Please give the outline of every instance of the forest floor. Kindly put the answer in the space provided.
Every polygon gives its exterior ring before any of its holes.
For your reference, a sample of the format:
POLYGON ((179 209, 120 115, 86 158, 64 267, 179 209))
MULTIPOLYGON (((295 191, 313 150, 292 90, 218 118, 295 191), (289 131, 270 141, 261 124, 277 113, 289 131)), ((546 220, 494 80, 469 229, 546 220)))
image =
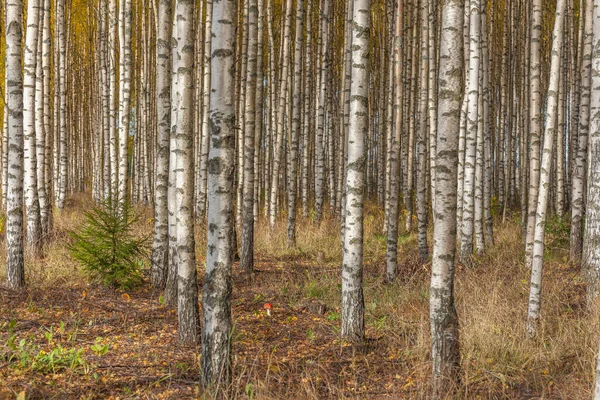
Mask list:
MULTIPOLYGON (((234 399, 331 399, 353 398, 376 399, 427 399, 430 392, 428 293, 431 264, 418 265, 416 235, 403 233, 400 238, 400 278, 392 284, 384 284, 386 236, 381 234, 382 212, 371 204, 365 215, 365 267, 366 343, 358 348, 340 342, 341 254, 338 223, 333 219, 316 226, 306 219, 298 221, 297 249, 286 249, 284 219, 271 235, 262 223, 256 229, 256 273, 244 277, 234 265, 233 316, 235 325, 233 337, 234 399), (269 318, 262 307, 266 301, 275 305, 269 318)), ((199 349, 177 346, 177 316, 147 284, 126 293, 91 283, 67 252, 68 231, 81 224, 83 208, 90 206, 89 200, 77 197, 55 221, 55 231, 44 260, 28 260, 26 268, 27 290, 17 293, 0 287, 0 398, 109 399, 182 399, 199 397, 199 349)), ((457 307, 460 320, 462 383, 453 398, 476 399, 583 399, 591 396, 599 327, 597 314, 584 310, 584 287, 578 270, 568 264, 568 223, 552 220, 549 225, 540 335, 534 340, 525 340, 525 325, 530 271, 525 267, 518 216, 495 226, 495 246, 468 268, 458 265, 456 280, 457 307)), ((200 281, 204 272, 205 236, 200 226, 197 237, 197 259, 200 281)), ((151 233, 153 215, 146 209, 140 231, 151 233)), ((5 260, 3 242, 0 259, 5 260)), ((6 271, 1 267, 0 282, 6 271)))

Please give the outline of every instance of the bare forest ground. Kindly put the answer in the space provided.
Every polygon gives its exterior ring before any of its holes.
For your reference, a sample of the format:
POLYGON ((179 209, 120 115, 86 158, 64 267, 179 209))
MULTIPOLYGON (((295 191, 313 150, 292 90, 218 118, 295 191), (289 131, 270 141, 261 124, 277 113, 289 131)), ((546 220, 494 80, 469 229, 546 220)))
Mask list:
MULTIPOLYGON (((298 249, 286 249, 284 218, 271 235, 262 220, 257 229, 256 273, 244 278, 234 266, 233 314, 235 323, 233 339, 234 384, 232 399, 329 399, 363 398, 374 399, 426 399, 430 390, 428 295, 430 265, 418 266, 415 234, 400 234, 400 258, 401 278, 392 284, 383 284, 386 238, 381 232, 383 214, 376 205, 369 205, 365 219, 365 289, 367 341, 362 347, 353 347, 339 342, 341 283, 340 273, 341 251, 338 223, 332 218, 315 227, 309 220, 298 220, 298 249), (267 318, 263 303, 273 302, 274 314, 267 318)), ((177 317, 147 285, 127 293, 90 283, 65 248, 69 230, 80 224, 83 208, 90 206, 90 201, 78 196, 55 221, 55 231, 44 260, 28 260, 26 270, 28 289, 20 294, 0 288, 0 398, 109 399, 179 399, 199 397, 199 349, 176 346, 177 317)), ((584 310, 584 288, 577 269, 568 264, 568 224, 552 220, 547 233, 548 250, 544 280, 541 333, 535 341, 525 340, 525 323, 530 272, 523 265, 523 247, 517 215, 513 219, 496 225, 495 246, 471 268, 457 267, 457 296, 460 325, 463 383, 452 398, 471 399, 579 399, 590 398, 599 327, 597 314, 584 310)), ((197 237, 197 263, 202 280, 205 248, 204 228, 199 226, 197 237)), ((146 209, 140 232, 152 232, 152 212, 146 209)), ((0 259, 5 260, 3 242, 0 259)), ((0 282, 6 271, 1 267, 0 282)))

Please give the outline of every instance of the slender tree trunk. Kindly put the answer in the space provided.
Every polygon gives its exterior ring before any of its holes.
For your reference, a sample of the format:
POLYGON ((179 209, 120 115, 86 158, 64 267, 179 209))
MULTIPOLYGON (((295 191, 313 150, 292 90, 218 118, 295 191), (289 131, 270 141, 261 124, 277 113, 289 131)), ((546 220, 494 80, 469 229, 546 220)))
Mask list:
POLYGON ((27 26, 24 53, 23 110, 24 166, 24 194, 27 213, 27 249, 36 258, 41 257, 42 245, 42 238, 37 180, 36 119, 41 121, 42 115, 36 115, 35 103, 38 38, 38 33, 40 17, 40 9, 39 0, 29 0, 27 8, 27 26))
POLYGON ((428 96, 429 138, 430 182, 430 194, 432 205, 432 209, 435 210, 435 201, 436 181, 435 176, 436 164, 437 118, 438 99, 437 84, 437 34, 436 30, 438 21, 436 17, 436 10, 439 6, 433 1, 428 1, 429 15, 428 21, 429 25, 429 45, 428 49, 429 53, 429 92, 428 96))
POLYGON ((192 104, 194 89, 193 61, 194 57, 194 0, 177 0, 175 7, 174 20, 175 53, 178 60, 176 97, 171 100, 177 109, 176 114, 175 128, 177 158, 176 159, 176 231, 178 274, 178 335, 180 344, 191 345, 199 342, 199 323, 197 273, 195 258, 193 190, 193 159, 193 109, 192 104))
POLYGON ((441 27, 439 77, 438 130, 436 162, 436 200, 434 238, 430 295, 430 316, 432 348, 433 399, 443 399, 453 388, 458 380, 460 364, 458 317, 454 303, 454 262, 456 253, 457 211, 457 179, 459 123, 462 92, 462 73, 463 39, 462 35, 464 11, 464 0, 446 0, 443 5, 441 27))
POLYGON ((41 74, 40 78, 42 96, 38 110, 40 114, 41 128, 36 132, 37 140, 37 182, 39 194, 41 228, 43 237, 47 236, 50 231, 51 213, 50 192, 50 188, 47 184, 46 176, 49 172, 48 164, 46 156, 46 148, 49 144, 46 139, 51 134, 50 121, 50 48, 51 39, 50 34, 50 0, 44 0, 42 15, 42 32, 41 36, 42 42, 38 49, 41 49, 41 54, 38 59, 41 63, 39 70, 41 74))
POLYGON ((55 195, 57 208, 61 210, 64 208, 66 196, 68 175, 67 170, 68 165, 67 142, 67 98, 66 75, 66 37, 65 14, 65 0, 57 0, 56 17, 58 44, 58 60, 57 60, 59 72, 58 81, 58 97, 59 103, 55 105, 58 109, 57 114, 59 118, 58 127, 58 142, 59 148, 58 169, 54 171, 58 176, 58 187, 55 187, 55 195))
POLYGON ((483 81, 483 119, 484 161, 483 204, 485 240, 486 246, 493 245, 493 223, 491 206, 491 202, 493 186, 492 181, 493 177, 492 166, 492 137, 490 125, 490 90, 489 86, 490 78, 490 63, 489 48, 487 42, 487 29, 486 14, 483 13, 482 33, 483 81))
POLYGON ((417 206, 418 228, 418 237, 419 259, 422 263, 426 262, 429 255, 427 240, 427 223, 428 215, 427 192, 427 151, 428 127, 427 123, 429 90, 429 53, 428 49, 429 37, 429 28, 428 24, 429 16, 429 8, 426 0, 422 0, 421 5, 421 57, 420 80, 419 119, 420 117, 417 147, 417 156, 418 160, 417 169, 417 206))
POLYGON ((169 168, 171 116, 171 30, 172 9, 170 0, 159 0, 158 5, 157 25, 156 58, 157 62, 156 69, 156 114, 158 119, 157 124, 157 153, 154 200, 155 204, 154 215, 154 237, 152 255, 151 281, 153 287, 161 289, 165 286, 167 276, 169 255, 168 250, 168 202, 169 168))
POLYGON ((22 52, 22 31, 23 5, 21 0, 7 0, 6 5, 6 89, 8 124, 6 134, 8 138, 8 169, 7 194, 6 261, 8 287, 12 289, 18 289, 25 286, 23 237, 23 147, 24 143, 23 134, 23 78, 21 66, 22 52))
POLYGON ((211 66, 211 44, 212 12, 213 4, 212 0, 206 0, 206 15, 204 41, 204 55, 203 61, 204 65, 203 80, 203 97, 202 120, 200 165, 198 167, 200 171, 200 182, 199 195, 197 201, 199 209, 201 213, 201 217, 205 217, 207 206, 206 202, 207 194, 208 160, 210 131, 209 122, 210 98, 211 66))
POLYGON ((593 29, 593 41, 591 66, 592 70, 591 77, 590 129, 589 133, 588 174, 585 230, 584 234, 582 266, 588 284, 587 291, 587 303, 590 310, 600 291, 600 170, 600 4, 596 0, 594 4, 592 25, 593 29))
POLYGON ((287 246, 291 248, 296 247, 296 225, 297 203, 297 169, 298 145, 301 127, 301 101, 302 95, 301 91, 302 85, 302 65, 301 61, 302 57, 303 28, 304 18, 304 9, 303 0, 297 0, 296 17, 296 31, 293 82, 294 82, 292 114, 292 128, 290 132, 290 164, 288 184, 288 223, 287 246))
POLYGON ((403 103, 402 60, 403 20, 403 2, 398 0, 394 15, 395 22, 394 51, 394 85, 397 91, 393 94, 394 110, 394 118, 392 131, 393 135, 390 156, 391 171, 390 188, 390 205, 387 237, 386 274, 386 279, 390 282, 394 280, 398 273, 398 233, 399 203, 400 179, 401 174, 400 165, 400 150, 401 132, 403 117, 403 103))
MULTIPOLYGON (((248 0, 248 58, 246 75, 245 130, 243 147, 244 159, 243 194, 242 229, 240 267, 245 273, 252 273, 254 266, 254 170, 256 115, 256 101, 258 42, 258 32, 257 28, 258 18, 258 8, 256 0, 248 0)), ((242 143, 240 143, 240 151, 242 151, 242 143)))
POLYGON ((110 94, 109 103, 110 151, 111 190, 111 202, 116 199, 118 192, 118 181, 119 153, 117 133, 117 72, 117 37, 118 31, 117 0, 106 0, 110 1, 108 10, 109 26, 108 58, 109 70, 109 90, 110 94))
POLYGON ((588 134, 590 127, 590 88, 592 63, 593 19, 593 2, 588 0, 585 7, 585 16, 582 55, 581 82, 581 90, 579 106, 579 118, 578 137, 576 143, 576 151, 572 179, 571 221, 570 244, 570 259, 573 263, 581 261, 583 236, 583 222, 582 218, 585 211, 584 200, 584 196, 588 147, 588 134))
POLYGON ((253 184, 254 190, 253 198, 254 202, 253 207, 254 224, 258 223, 259 212, 260 188, 259 173, 261 168, 260 159, 264 149, 261 144, 263 136, 263 103, 264 85, 265 76, 263 70, 263 47, 264 25, 263 10, 264 4, 264 0, 257 0, 257 56, 257 63, 255 105, 255 134, 254 145, 255 149, 254 156, 254 180, 253 184))
POLYGON ((127 197, 128 177, 128 145, 130 122, 130 102, 131 94, 132 56, 131 43, 132 39, 131 28, 131 0, 121 0, 120 4, 119 31, 119 42, 120 46, 119 55, 120 73, 119 96, 119 152, 118 183, 118 198, 120 202, 125 202, 127 197))
POLYGON ((165 286, 165 301, 167 305, 174 306, 178 305, 178 267, 179 263, 177 257, 177 211, 178 207, 177 202, 177 142, 178 104, 179 91, 181 91, 178 71, 181 60, 177 56, 177 37, 176 24, 177 22, 174 17, 171 21, 172 28, 170 41, 171 45, 171 80, 170 103, 171 107, 170 114, 169 151, 168 184, 167 190, 168 204, 168 265, 167 276, 165 286))
POLYGON ((479 96, 480 84, 479 80, 480 70, 480 4, 479 0, 470 1, 470 18, 469 27, 470 31, 469 36, 470 40, 469 53, 469 77, 467 91, 468 104, 467 109, 466 129, 463 196, 463 203, 461 245, 460 255, 462 263, 469 263, 473 252, 474 213, 475 191, 475 176, 478 122, 479 114, 479 96))
POLYGON ((544 140, 536 218, 530 288, 527 324, 527 329, 529 336, 534 336, 537 331, 540 314, 544 248, 545 227, 550 183, 550 173, 552 158, 552 146, 556 130, 560 66, 561 62, 561 50, 563 42, 563 34, 565 7, 565 0, 558 0, 557 4, 551 56, 551 66, 549 78, 548 98, 546 108, 546 118, 544 134, 544 140))
POLYGON ((233 176, 235 144, 234 69, 236 4, 233 0, 214 2, 212 13, 212 43, 210 113, 209 120, 211 128, 208 187, 208 232, 206 266, 203 295, 202 356, 202 385, 213 391, 221 390, 226 391, 231 381, 231 333, 232 329, 231 310, 231 293, 232 289, 231 274, 232 261, 231 256, 231 233, 234 228, 233 213, 233 176))
POLYGON ((530 125, 529 180, 528 213, 525 247, 525 265, 531 266, 533 258, 534 236, 536 224, 536 210, 538 201, 538 197, 540 178, 540 156, 541 124, 541 106, 540 83, 541 68, 540 65, 540 47, 542 31, 542 0, 533 0, 532 7, 531 35, 530 44, 531 53, 530 58, 530 113, 529 117, 530 125))
POLYGON ((328 80, 329 60, 328 61, 329 41, 329 37, 328 33, 330 8, 330 0, 325 0, 321 10, 320 59, 320 81, 318 87, 318 113, 317 130, 315 146, 315 222, 320 222, 322 217, 325 191, 325 151, 324 144, 326 117, 326 96, 328 80))
POLYGON ((368 127, 369 83, 370 65, 369 61, 370 15, 370 0, 353 0, 352 57, 352 73, 348 149, 345 229, 344 234, 344 246, 342 270, 342 294, 341 335, 343 339, 353 342, 362 342, 364 338, 364 303, 362 282, 363 268, 363 221, 365 178, 366 166, 365 137, 368 127))
POLYGON ((417 26, 416 22, 418 14, 416 6, 415 8, 412 41, 412 67, 411 76, 415 82, 410 85, 408 105, 409 112, 408 117, 407 163, 407 175, 405 187, 404 200, 406 212, 405 228, 407 232, 412 232, 413 206, 413 192, 414 170, 414 135, 415 125, 416 105, 417 78, 417 26))
POLYGON ((277 120, 277 128, 274 147, 272 182, 270 197, 270 206, 269 223, 271 230, 273 230, 278 209, 277 205, 277 201, 279 190, 280 167, 282 162, 284 126, 284 120, 286 105, 288 101, 289 79, 288 79, 290 59, 289 45, 291 38, 291 29, 293 6, 292 0, 287 0, 285 9, 286 13, 282 44, 282 66, 281 73, 279 77, 279 92, 277 120))

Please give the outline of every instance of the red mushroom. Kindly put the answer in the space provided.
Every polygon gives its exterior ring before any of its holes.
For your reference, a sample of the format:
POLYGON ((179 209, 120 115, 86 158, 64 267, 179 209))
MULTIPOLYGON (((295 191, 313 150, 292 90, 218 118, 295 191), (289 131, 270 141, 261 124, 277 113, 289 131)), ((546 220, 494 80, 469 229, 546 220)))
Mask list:
POLYGON ((267 315, 270 316, 271 314, 271 310, 273 307, 274 306, 270 303, 266 303, 264 304, 264 308, 267 312, 267 315))

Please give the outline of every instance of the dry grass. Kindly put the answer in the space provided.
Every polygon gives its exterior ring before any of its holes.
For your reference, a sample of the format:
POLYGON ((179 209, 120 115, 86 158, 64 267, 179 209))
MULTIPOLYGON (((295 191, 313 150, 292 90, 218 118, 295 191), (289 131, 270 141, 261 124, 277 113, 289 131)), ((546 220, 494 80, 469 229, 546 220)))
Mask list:
MULTIPOLYGON (((429 398, 429 346, 428 289, 430 265, 418 265, 415 235, 402 232, 400 238, 400 278, 392 284, 383 284, 386 240, 381 231, 383 215, 377 205, 368 205, 365 219, 365 300, 368 343, 359 348, 346 347, 338 341, 339 323, 341 247, 338 222, 332 217, 315 226, 311 221, 299 218, 296 249, 286 248, 286 224, 282 218, 272 233, 262 218, 256 229, 256 273, 250 278, 235 273, 233 308, 236 330, 234 337, 234 397, 263 399, 380 398, 429 398), (323 302, 329 311, 324 315, 315 315, 303 308, 307 301, 323 302), (267 299, 275 304, 275 318, 266 320, 260 307, 267 299)), ((595 355, 600 328, 596 312, 587 312, 584 307, 583 284, 576 269, 564 262, 566 251, 560 237, 553 237, 546 263, 540 335, 534 340, 526 340, 525 325, 530 271, 523 266, 523 249, 519 224, 510 221, 496 228, 495 246, 469 268, 457 267, 456 294, 460 325, 463 378, 461 388, 454 398, 509 399, 532 398, 582 399, 591 397, 595 355)), ((71 207, 55 218, 55 233, 44 260, 26 263, 29 292, 59 287, 67 293, 84 289, 106 297, 107 304, 120 301, 120 292, 111 293, 87 283, 78 266, 69 257, 64 246, 68 231, 81 222, 81 210, 91 205, 89 199, 82 196, 73 199, 71 207)), ((152 356, 165 364, 163 373, 168 379, 152 381, 138 380, 128 396, 119 380, 108 381, 100 393, 127 398, 187 398, 189 382, 198 379, 197 349, 179 349, 177 353, 162 354, 159 350, 174 345, 175 337, 160 337, 152 356), (171 373, 181 362, 188 366, 183 373, 171 373)), ((156 303, 157 294, 143 289, 131 294, 136 320, 146 310, 164 319, 152 321, 157 332, 172 332, 176 317, 156 303)), ((31 295, 20 300, 1 297, 1 309, 30 307, 37 298, 31 295)), ((199 276, 203 275, 206 240, 203 227, 198 226, 197 233, 199 276)), ((83 379, 79 390, 55 389, 65 397, 94 393, 94 382, 83 379)), ((141 210, 140 232, 152 232, 152 216, 150 210, 141 210)), ((60 307, 46 298, 36 303, 36 307, 60 307)), ((109 340, 119 344, 119 337, 106 335, 109 340)), ((120 357, 119 350, 114 350, 114 357, 120 357)), ((17 384, 9 389, 18 393, 17 384)), ((0 319, 9 314, 0 312, 0 319)), ((7 338, 0 331, 0 340, 7 338)))

